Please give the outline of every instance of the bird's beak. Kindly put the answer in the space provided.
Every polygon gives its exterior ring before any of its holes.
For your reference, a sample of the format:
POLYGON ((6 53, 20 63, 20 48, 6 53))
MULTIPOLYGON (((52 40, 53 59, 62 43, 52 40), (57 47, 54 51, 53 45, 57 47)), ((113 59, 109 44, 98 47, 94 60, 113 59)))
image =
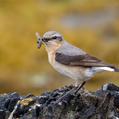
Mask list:
POLYGON ((37 44, 37 48, 41 48, 42 44, 42 39, 39 34, 40 33, 36 32, 37 42, 38 46, 37 44))

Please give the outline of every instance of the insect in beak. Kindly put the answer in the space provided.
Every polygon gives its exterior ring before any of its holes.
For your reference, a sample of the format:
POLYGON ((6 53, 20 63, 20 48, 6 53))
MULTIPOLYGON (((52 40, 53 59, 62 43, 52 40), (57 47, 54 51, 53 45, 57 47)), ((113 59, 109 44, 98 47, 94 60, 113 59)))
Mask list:
POLYGON ((38 45, 37 48, 41 48, 42 44, 42 39, 39 34, 40 33, 36 32, 37 42, 38 45))

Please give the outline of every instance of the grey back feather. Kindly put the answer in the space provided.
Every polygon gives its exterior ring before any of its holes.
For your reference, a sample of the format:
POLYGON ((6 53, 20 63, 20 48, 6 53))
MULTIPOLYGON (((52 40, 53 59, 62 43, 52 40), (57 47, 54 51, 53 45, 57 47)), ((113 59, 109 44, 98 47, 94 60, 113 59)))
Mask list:
POLYGON ((62 53, 62 54, 71 56, 80 55, 84 55, 87 53, 85 52, 79 48, 76 47, 72 45, 64 40, 63 42, 64 42, 61 47, 57 50, 58 53, 62 53))

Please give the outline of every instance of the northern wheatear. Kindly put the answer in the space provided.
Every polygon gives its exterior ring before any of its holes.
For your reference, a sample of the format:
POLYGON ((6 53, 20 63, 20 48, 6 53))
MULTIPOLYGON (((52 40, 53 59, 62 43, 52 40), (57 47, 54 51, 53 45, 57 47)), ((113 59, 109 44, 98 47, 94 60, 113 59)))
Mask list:
POLYGON ((53 67, 56 70, 62 74, 75 80, 77 84, 83 84, 94 76, 96 73, 105 71, 118 72, 119 72, 119 69, 112 65, 104 63, 104 62, 88 54, 79 48, 76 47, 65 41, 61 34, 55 31, 47 31, 43 36, 43 38, 40 37, 38 33, 36 33, 36 35, 38 38, 38 47, 41 47, 41 44, 44 44, 46 48, 46 50, 48 54, 48 58, 49 62, 53 67))

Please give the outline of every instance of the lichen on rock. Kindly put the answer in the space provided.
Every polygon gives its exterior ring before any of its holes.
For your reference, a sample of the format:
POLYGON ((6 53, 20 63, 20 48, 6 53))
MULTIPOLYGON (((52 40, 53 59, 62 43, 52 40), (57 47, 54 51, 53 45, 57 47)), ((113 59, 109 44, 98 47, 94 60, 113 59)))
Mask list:
POLYGON ((87 90, 81 89, 77 92, 78 87, 72 86, 72 85, 57 89, 51 92, 46 92, 39 96, 29 95, 25 96, 21 96, 17 93, 13 93, 0 95, 0 119, 13 119, 17 118, 24 119, 118 119, 119 117, 119 87, 113 84, 106 84, 100 89, 95 92, 88 92, 87 90))

